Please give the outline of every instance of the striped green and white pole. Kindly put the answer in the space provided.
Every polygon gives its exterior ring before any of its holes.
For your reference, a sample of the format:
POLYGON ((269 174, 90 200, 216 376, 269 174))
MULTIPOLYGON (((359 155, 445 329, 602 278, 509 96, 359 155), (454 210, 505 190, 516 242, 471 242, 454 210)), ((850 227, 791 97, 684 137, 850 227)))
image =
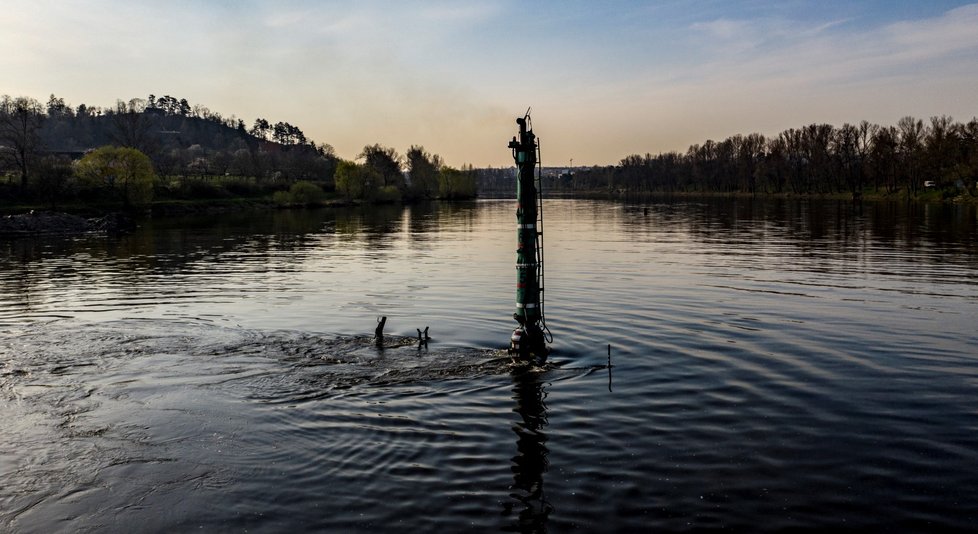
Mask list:
POLYGON ((512 150, 517 169, 517 263, 516 306, 514 318, 520 325, 511 338, 511 352, 517 352, 524 356, 532 353, 542 356, 546 349, 540 324, 541 319, 540 284, 540 252, 537 248, 538 195, 535 176, 537 161, 537 144, 536 137, 528 126, 527 116, 516 120, 519 127, 519 136, 513 138, 509 145, 512 150))

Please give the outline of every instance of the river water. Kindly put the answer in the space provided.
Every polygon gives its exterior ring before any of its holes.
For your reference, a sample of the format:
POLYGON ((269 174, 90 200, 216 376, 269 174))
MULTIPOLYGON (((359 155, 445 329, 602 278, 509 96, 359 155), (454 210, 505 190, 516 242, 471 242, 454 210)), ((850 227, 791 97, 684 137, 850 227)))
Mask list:
POLYGON ((974 527, 978 522, 978 222, 975 207, 732 200, 620 203, 555 199, 545 203, 546 314, 554 349, 545 366, 515 367, 503 350, 514 326, 516 203, 505 201, 333 210, 257 212, 148 220, 132 235, 21 239, 0 244, 0 532, 334 531, 338 532, 637 531, 725 528, 750 531, 829 527, 910 531, 974 527), (369 339, 380 315, 388 317, 384 347, 369 339), (433 339, 418 347, 416 329, 427 327, 433 339))

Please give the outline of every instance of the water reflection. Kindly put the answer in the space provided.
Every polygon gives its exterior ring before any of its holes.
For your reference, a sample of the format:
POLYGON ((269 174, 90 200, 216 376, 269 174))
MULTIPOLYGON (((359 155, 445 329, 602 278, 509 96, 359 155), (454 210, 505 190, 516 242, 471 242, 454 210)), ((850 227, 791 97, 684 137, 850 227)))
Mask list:
POLYGON ((390 249, 394 243, 392 236, 400 232, 408 210, 400 205, 379 205, 340 209, 335 212, 335 233, 343 242, 358 242, 362 241, 368 244, 370 249, 390 249))
POLYGON ((547 200, 549 310, 568 374, 514 372, 500 399, 498 376, 509 371, 493 351, 455 348, 496 347, 511 327, 514 202, 247 213, 146 221, 133 235, 0 240, 0 411, 17 424, 0 426, 0 531, 56 531, 67 516, 78 530, 95 530, 106 521, 188 531, 199 519, 207 529, 404 531, 691 530, 722 527, 759 531, 839 525, 900 531, 905 525, 965 529, 975 521, 967 505, 978 495, 974 310, 978 301, 978 223, 974 208, 799 203, 725 201, 628 204, 547 200), (380 356, 367 337, 341 335, 370 333, 376 315, 390 315, 390 334, 405 341, 380 356), (415 328, 428 326, 447 352, 414 343, 415 328), (614 342, 605 377, 595 349, 614 342), (549 419, 548 392, 560 397, 559 413, 549 419), (29 501, 30 511, 14 516, 8 503, 29 501), (33 322, 59 315, 75 317, 72 321, 33 322))
POLYGON ((856 252, 867 242, 888 246, 899 245, 902 249, 932 250, 974 257, 978 252, 978 207, 970 205, 885 202, 859 203, 828 200, 801 201, 788 199, 715 198, 680 201, 673 200, 629 205, 618 211, 613 224, 621 226, 625 231, 641 234, 653 233, 662 228, 680 229, 699 242, 712 243, 718 236, 756 241, 780 239, 807 250, 819 250, 828 247, 856 252))
POLYGON ((554 509, 546 497, 544 487, 544 476, 549 466, 547 456, 549 451, 546 444, 547 436, 544 431, 548 423, 547 408, 545 403, 546 393, 539 374, 525 370, 516 370, 511 374, 514 382, 513 398, 516 402, 515 412, 519 414, 520 420, 514 422, 512 428, 517 436, 517 453, 512 459, 513 481, 510 495, 514 500, 504 504, 504 515, 509 516, 516 515, 506 531, 529 533, 546 532, 547 519, 554 509))
POLYGON ((33 273, 33 263, 38 254, 35 240, 24 239, 6 243, 0 242, 0 266, 5 276, 0 276, 0 294, 4 295, 5 306, 24 314, 34 313, 33 299, 34 287, 36 283, 33 273))

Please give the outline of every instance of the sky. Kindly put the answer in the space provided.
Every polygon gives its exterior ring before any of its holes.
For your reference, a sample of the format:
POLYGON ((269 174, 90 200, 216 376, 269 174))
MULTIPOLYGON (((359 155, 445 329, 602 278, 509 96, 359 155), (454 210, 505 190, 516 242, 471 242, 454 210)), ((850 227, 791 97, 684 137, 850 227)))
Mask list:
POLYGON ((451 165, 512 166, 508 141, 516 132, 515 119, 530 109, 545 166, 616 164, 627 155, 686 150, 691 144, 755 132, 770 136, 812 123, 857 123, 862 120, 889 125, 908 115, 924 119, 943 114, 964 122, 978 115, 978 3, 939 0, 797 1, 712 0, 614 1, 334 1, 180 0, 145 2, 138 0, 4 0, 0 5, 0 94, 35 97, 44 103, 52 93, 74 105, 114 106, 115 100, 170 95, 252 124, 256 118, 292 123, 314 141, 331 144, 341 158, 355 159, 365 146, 377 143, 403 152, 419 144, 451 165))

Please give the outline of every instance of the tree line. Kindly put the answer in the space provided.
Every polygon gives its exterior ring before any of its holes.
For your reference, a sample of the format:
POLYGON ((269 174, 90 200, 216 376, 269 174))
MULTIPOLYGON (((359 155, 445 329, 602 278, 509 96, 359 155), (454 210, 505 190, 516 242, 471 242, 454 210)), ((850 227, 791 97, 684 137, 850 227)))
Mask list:
POLYGON ((168 95, 117 101, 115 105, 105 108, 83 104, 74 107, 52 94, 45 105, 30 97, 0 97, 0 201, 67 203, 115 199, 126 205, 143 204, 154 198, 193 199, 233 196, 273 196, 282 203, 304 203, 334 194, 350 201, 409 201, 439 198, 469 198, 475 196, 475 178, 471 166, 460 170, 446 166, 440 157, 413 145, 403 157, 394 149, 375 144, 366 146, 354 161, 341 160, 330 145, 310 140, 300 128, 287 122, 257 118, 250 128, 236 116, 225 117, 205 107, 168 95), (141 170, 137 174, 121 180, 121 168, 141 170), (142 165, 141 155, 150 165, 142 165))
POLYGON ((554 186, 559 189, 582 191, 607 190, 628 193, 658 192, 791 193, 801 195, 850 194, 858 198, 865 192, 888 194, 903 192, 915 197, 924 187, 933 187, 952 195, 974 188, 978 179, 978 118, 962 124, 946 116, 932 117, 929 122, 907 116, 893 126, 882 126, 865 121, 836 128, 828 124, 815 124, 786 130, 771 138, 760 134, 736 135, 718 142, 711 140, 690 146, 687 151, 626 156, 616 166, 596 167, 562 175, 554 186))

